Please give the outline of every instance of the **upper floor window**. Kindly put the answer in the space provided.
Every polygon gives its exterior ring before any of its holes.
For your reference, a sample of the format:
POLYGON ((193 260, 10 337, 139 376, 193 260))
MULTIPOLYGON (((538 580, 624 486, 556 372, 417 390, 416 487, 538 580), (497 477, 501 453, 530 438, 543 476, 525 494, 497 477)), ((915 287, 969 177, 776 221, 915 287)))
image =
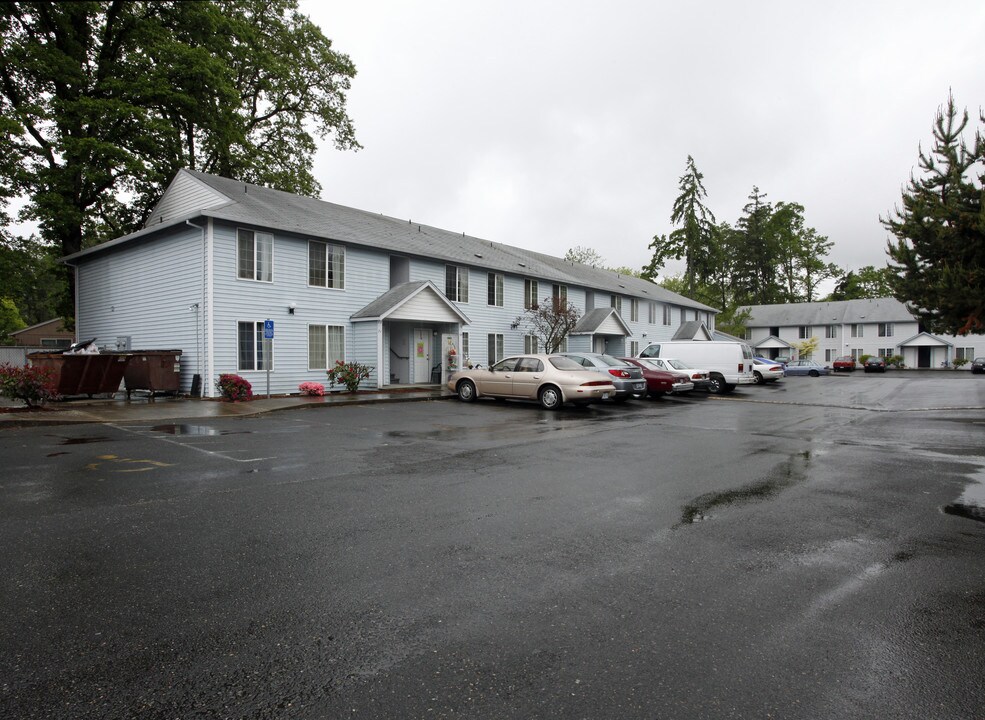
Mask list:
POLYGON ((336 289, 344 289, 345 257, 345 251, 343 247, 315 241, 308 241, 308 285, 336 289))
POLYGON ((538 281, 530 279, 524 279, 524 309, 536 309, 539 304, 538 293, 539 295, 538 281))
POLYGON ((555 312, 562 310, 567 307, 567 286, 562 284, 555 284, 552 285, 552 296, 555 312))
POLYGON ((272 282, 273 234, 243 229, 239 229, 237 233, 237 278, 267 282, 272 282))
POLYGON ((487 278, 487 295, 488 297, 487 304, 491 306, 503 307, 504 285, 504 275, 496 273, 488 273, 487 278))
POLYGON ((805 339, 811 337, 811 326, 799 326, 798 331, 798 335, 800 339, 805 339))
POLYGON ((648 323, 652 325, 656 323, 656 308, 657 306, 655 302, 651 301, 648 304, 648 323))
POLYGON ((852 338, 858 338, 863 337, 863 324, 852 324, 850 333, 852 338))
POLYGON ((468 268, 451 265, 446 265, 446 281, 445 294, 452 301, 464 303, 468 303, 468 268))
POLYGON ((894 323, 878 323, 878 337, 892 337, 894 334, 894 323))
POLYGON ((663 314, 662 325, 668 326, 672 324, 672 308, 668 305, 663 305, 663 314))
POLYGON ((612 295, 610 303, 611 303, 611 307, 615 309, 618 315, 622 316, 622 297, 617 295, 612 295))
POLYGON ((837 326, 833 325, 826 325, 826 338, 831 339, 837 337, 837 326))
POLYGON ((630 320, 633 322, 638 322, 639 318, 639 300, 635 298, 631 298, 630 303, 630 320))
POLYGON ((769 331, 769 335, 778 338, 780 335, 780 330, 779 326, 770 326, 769 331))

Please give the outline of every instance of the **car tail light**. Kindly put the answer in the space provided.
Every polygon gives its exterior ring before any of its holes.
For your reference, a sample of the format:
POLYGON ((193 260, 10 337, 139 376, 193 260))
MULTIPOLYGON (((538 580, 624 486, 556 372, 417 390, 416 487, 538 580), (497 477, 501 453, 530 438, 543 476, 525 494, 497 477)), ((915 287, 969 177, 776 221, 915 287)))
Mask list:
POLYGON ((738 372, 741 373, 743 372, 743 367, 745 366, 741 363, 739 363, 738 366, 738 372))
POLYGON ((619 378, 630 378, 632 374, 628 371, 623 369, 617 369, 613 368, 608 370, 609 374, 619 378))
POLYGON ((611 382, 604 380, 598 380, 596 381, 590 381, 582 383, 580 387, 585 387, 606 386, 611 385, 611 382))

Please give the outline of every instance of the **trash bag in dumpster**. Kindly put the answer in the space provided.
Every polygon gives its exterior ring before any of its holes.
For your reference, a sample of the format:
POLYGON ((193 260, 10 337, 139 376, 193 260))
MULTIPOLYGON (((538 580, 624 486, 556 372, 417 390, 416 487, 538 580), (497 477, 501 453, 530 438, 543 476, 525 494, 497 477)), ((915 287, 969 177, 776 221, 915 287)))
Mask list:
POLYGON ((152 399, 157 392, 177 394, 180 388, 180 360, 183 350, 135 350, 130 352, 131 358, 126 367, 124 378, 128 399, 134 390, 148 390, 152 399))
POLYGON ((93 352, 87 348, 94 348, 93 341, 83 344, 88 347, 82 352, 74 354, 64 353, 30 353, 27 358, 33 366, 50 369, 59 394, 63 396, 109 394, 114 394, 119 390, 130 355, 126 353, 105 353, 93 352))

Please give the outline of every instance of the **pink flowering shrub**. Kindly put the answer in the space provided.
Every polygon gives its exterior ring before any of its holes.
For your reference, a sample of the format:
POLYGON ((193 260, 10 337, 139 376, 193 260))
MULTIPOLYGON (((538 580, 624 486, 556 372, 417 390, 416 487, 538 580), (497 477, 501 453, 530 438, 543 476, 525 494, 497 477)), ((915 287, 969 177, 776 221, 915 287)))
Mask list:
POLYGON ((17 367, 6 363, 0 366, 0 395, 17 400, 22 400, 30 407, 37 407, 50 400, 56 400, 60 397, 55 384, 53 370, 49 368, 30 366, 17 367))
POLYGON ((302 382, 298 387, 301 394, 307 396, 315 396, 320 397, 324 395, 324 387, 321 383, 311 382, 302 382))
POLYGON ((233 374, 221 374, 216 383, 216 388, 220 393, 224 399, 234 402, 239 401, 247 401, 253 399, 252 386, 248 381, 240 376, 233 374))

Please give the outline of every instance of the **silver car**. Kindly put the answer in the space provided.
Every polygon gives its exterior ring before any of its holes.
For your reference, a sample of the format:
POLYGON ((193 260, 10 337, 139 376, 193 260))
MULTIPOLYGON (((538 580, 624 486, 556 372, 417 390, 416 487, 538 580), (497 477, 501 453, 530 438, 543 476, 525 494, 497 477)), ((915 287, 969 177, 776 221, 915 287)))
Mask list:
POLYGON ((623 402, 634 396, 643 397, 647 392, 647 383, 640 368, 610 355, 599 353, 583 352, 566 352, 559 355, 572 359, 586 369, 606 375, 615 387, 616 391, 613 399, 617 402, 623 402))

